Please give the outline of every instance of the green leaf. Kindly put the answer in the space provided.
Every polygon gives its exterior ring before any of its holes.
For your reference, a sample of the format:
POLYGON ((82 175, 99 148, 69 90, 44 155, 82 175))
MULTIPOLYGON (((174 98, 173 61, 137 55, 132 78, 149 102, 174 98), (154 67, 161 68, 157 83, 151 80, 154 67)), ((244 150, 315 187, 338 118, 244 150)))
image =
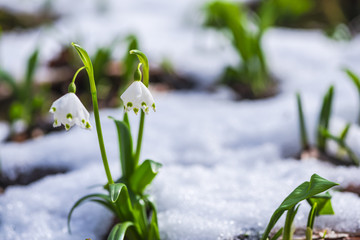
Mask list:
POLYGON ((102 194, 89 194, 91 195, 87 195, 79 199, 73 206, 70 211, 68 215, 67 220, 68 230, 70 234, 71 232, 70 223, 72 214, 74 210, 82 204, 86 202, 96 202, 104 206, 114 213, 116 212, 113 204, 112 204, 110 199, 108 195, 102 194))
POLYGON ((292 208, 301 201, 311 197, 315 195, 325 191, 334 186, 339 184, 328 181, 316 174, 313 174, 311 177, 310 182, 305 182, 298 186, 294 191, 290 193, 275 211, 272 216, 264 233, 261 240, 266 240, 270 232, 284 212, 292 208))
MULTIPOLYGON (((93 66, 90 58, 87 52, 80 46, 78 44, 72 43, 72 45, 76 50, 83 63, 86 68, 86 70, 90 79, 90 86, 91 92, 92 94, 96 93, 96 88, 94 74, 93 66)), ((95 109, 95 106, 94 107, 95 109)))
POLYGON ((133 55, 127 54, 133 49, 138 49, 138 42, 136 36, 132 35, 128 35, 125 40, 129 43, 128 44, 127 52, 122 60, 123 65, 124 69, 124 73, 123 76, 125 81, 122 87, 123 87, 121 94, 126 88, 132 80, 133 74, 136 68, 137 64, 137 59, 133 55))
POLYGON ((145 54, 139 50, 133 49, 134 50, 130 50, 130 54, 135 54, 138 58, 141 63, 142 63, 143 69, 143 83, 147 88, 149 85, 149 65, 148 60, 145 54))
POLYGON ((137 168, 130 178, 130 184, 131 190, 138 194, 142 195, 144 190, 146 186, 150 184, 157 174, 162 166, 160 163, 147 159, 137 168))
MULTIPOLYGON (((352 81, 356 87, 358 92, 358 93, 360 99, 360 79, 354 72, 347 68, 344 69, 344 70, 349 77, 352 81)), ((359 110, 358 115, 357 123, 360 125, 360 112, 359 110)))
POLYGON ((146 199, 146 200, 150 207, 152 215, 151 216, 151 220, 149 228, 148 240, 160 240, 160 236, 158 226, 157 210, 155 204, 151 201, 148 199, 146 199))
POLYGON ((133 210, 130 199, 128 191, 126 185, 122 183, 116 183, 114 184, 109 184, 110 200, 114 203, 119 215, 119 219, 123 221, 134 221, 133 210))
POLYGON ((318 194, 306 200, 312 207, 316 202, 317 208, 315 213, 317 216, 322 215, 333 215, 335 214, 331 203, 331 197, 332 197, 329 192, 327 192, 323 194, 318 194))
POLYGON ((149 227, 148 240, 160 240, 160 236, 159 231, 157 224, 156 224, 152 221, 149 227))
POLYGON ((30 56, 27 63, 27 68, 25 78, 25 86, 24 93, 29 92, 33 84, 35 70, 37 66, 38 60, 39 51, 37 48, 30 56))
POLYGON ((344 69, 345 72, 353 82, 357 89, 360 95, 360 79, 354 72, 347 68, 344 69))
POLYGON ((147 228, 148 227, 147 212, 146 204, 144 200, 140 198, 139 198, 135 200, 134 207, 134 214, 138 228, 142 233, 141 235, 143 235, 148 231, 147 228))
POLYGON ((300 93, 297 93, 296 95, 297 99, 297 103, 299 120, 300 130, 301 136, 302 150, 308 149, 309 148, 309 144, 308 140, 307 133, 304 116, 303 111, 301 98, 300 93))
POLYGON ((125 121, 121 121, 116 119, 112 117, 108 117, 111 119, 115 122, 117 129, 119 142, 120 156, 121 166, 122 170, 122 174, 125 179, 128 180, 135 170, 136 167, 135 164, 132 152, 133 152, 133 145, 131 131, 130 132, 129 126, 125 121))
POLYGON ((346 143, 345 141, 338 137, 331 134, 327 129, 321 128, 319 130, 321 134, 325 136, 325 137, 335 141, 339 146, 341 148, 346 152, 353 165, 358 166, 360 165, 360 161, 358 157, 351 149, 346 143))
POLYGON ((342 131, 339 136, 340 140, 345 141, 346 137, 351 126, 351 124, 349 123, 347 124, 346 125, 342 131))
POLYGON ((112 49, 109 47, 105 47, 103 48, 98 48, 93 58, 94 78, 96 82, 97 83, 103 79, 101 78, 104 78, 106 74, 105 72, 107 64, 110 62, 111 58, 111 53, 112 49))
POLYGON ((331 114, 331 110, 332 102, 333 98, 334 86, 330 86, 328 90, 323 99, 323 101, 319 119, 318 127, 317 128, 318 132, 317 139, 317 145, 320 151, 324 152, 325 151, 326 143, 326 139, 321 132, 320 128, 328 129, 331 114))
POLYGON ((110 240, 123 240, 125 237, 126 232, 129 227, 133 226, 133 223, 131 222, 125 222, 117 224, 112 228, 112 230, 110 234, 107 239, 110 240))
POLYGON ((270 240, 276 240, 281 236, 283 231, 283 227, 279 229, 270 240))

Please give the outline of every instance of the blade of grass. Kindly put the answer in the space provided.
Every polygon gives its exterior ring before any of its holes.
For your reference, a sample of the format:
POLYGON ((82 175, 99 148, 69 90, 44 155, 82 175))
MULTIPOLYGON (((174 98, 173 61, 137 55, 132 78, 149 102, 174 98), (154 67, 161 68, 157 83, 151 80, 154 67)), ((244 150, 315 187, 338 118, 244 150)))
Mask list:
POLYGON ((333 98, 334 86, 330 86, 328 90, 323 99, 323 101, 317 129, 318 132, 317 137, 317 146, 320 151, 325 152, 326 145, 326 141, 327 137, 322 134, 320 128, 328 129, 331 112, 332 102, 333 98))
POLYGON ((305 122, 302 105, 301 97, 300 93, 297 93, 296 95, 297 99, 298 115, 299 119, 299 123, 301 138, 302 150, 306 150, 309 149, 309 144, 308 140, 306 127, 305 122))

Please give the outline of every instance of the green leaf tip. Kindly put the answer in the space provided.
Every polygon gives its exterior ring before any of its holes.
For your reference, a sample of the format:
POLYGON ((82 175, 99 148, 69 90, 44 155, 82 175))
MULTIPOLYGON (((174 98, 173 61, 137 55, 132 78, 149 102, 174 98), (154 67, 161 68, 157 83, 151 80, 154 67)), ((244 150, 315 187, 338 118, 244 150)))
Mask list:
POLYGON ((133 223, 128 221, 128 222, 119 223, 114 226, 107 239, 108 240, 121 240, 125 239, 125 235, 129 227, 134 226, 134 224, 133 223))
POLYGON ((125 184, 121 183, 116 183, 112 184, 109 184, 110 196, 110 198, 112 202, 116 202, 118 199, 123 189, 127 192, 127 188, 125 184))

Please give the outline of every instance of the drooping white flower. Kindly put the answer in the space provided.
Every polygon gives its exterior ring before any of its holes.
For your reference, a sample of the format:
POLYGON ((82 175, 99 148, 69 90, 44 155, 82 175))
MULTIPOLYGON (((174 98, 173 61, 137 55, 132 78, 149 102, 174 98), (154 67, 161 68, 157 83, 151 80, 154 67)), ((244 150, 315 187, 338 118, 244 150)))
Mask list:
POLYGON ((61 126, 62 123, 65 127, 68 131, 72 126, 76 124, 86 129, 90 129, 92 128, 89 122, 90 115, 77 96, 73 93, 68 93, 63 96, 55 101, 52 105, 49 112, 54 113, 54 122, 53 126, 56 127, 61 126))
POLYGON ((149 108, 152 107, 155 113, 156 109, 154 100, 148 88, 140 81, 134 81, 126 90, 121 96, 121 100, 122 99, 124 103, 125 111, 130 111, 132 110, 137 114, 141 108, 147 115, 149 112, 149 108))

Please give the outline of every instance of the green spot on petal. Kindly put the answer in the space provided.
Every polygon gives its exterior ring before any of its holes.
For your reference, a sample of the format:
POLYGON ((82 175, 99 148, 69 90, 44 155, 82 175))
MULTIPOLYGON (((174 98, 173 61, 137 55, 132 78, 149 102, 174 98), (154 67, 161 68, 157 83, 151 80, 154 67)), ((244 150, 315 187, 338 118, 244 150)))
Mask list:
POLYGON ((134 105, 130 102, 128 102, 127 105, 127 107, 132 107, 134 105))
POLYGON ((72 114, 70 113, 69 112, 66 116, 66 118, 72 120, 72 114))
POLYGON ((134 110, 134 111, 136 115, 139 111, 139 109, 137 108, 132 109, 134 110))
POLYGON ((68 124, 65 125, 66 130, 69 130, 70 129, 70 125, 68 124))
POLYGON ((51 108, 54 113, 56 110, 56 109, 57 108, 53 107, 51 108))
POLYGON ((89 122, 88 123, 87 121, 85 126, 88 130, 89 129, 91 128, 91 124, 90 126, 89 122))
POLYGON ((147 105, 145 102, 143 102, 140 104, 144 107, 148 106, 147 105))
POLYGON ((85 119, 82 119, 82 123, 85 124, 85 119))

